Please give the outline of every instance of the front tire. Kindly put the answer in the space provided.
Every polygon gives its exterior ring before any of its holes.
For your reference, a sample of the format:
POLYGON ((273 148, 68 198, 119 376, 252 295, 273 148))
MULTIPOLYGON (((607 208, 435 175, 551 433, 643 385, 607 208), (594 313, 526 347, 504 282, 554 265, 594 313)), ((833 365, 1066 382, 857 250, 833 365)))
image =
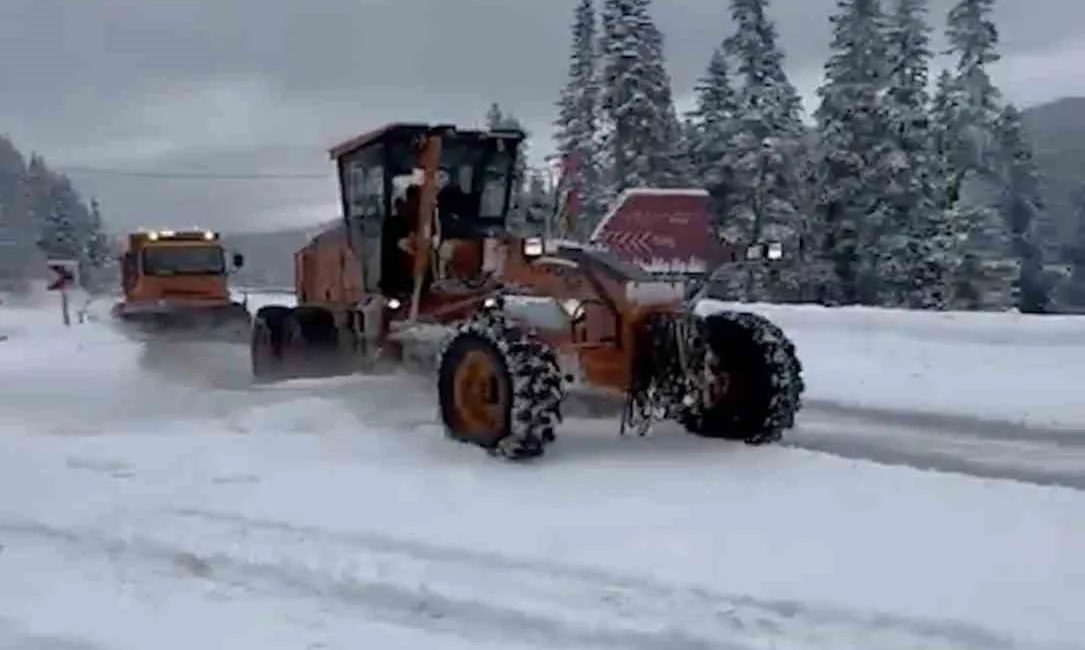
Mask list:
POLYGON ((487 312, 463 324, 445 347, 440 356, 438 372, 438 391, 440 414, 447 433, 453 439, 477 445, 496 455, 512 460, 525 460, 543 455, 546 446, 555 440, 555 428, 561 419, 560 406, 564 396, 564 384, 554 351, 496 313, 487 312))
POLYGON ((686 411, 680 420, 689 432, 706 437, 742 441, 751 445, 761 445, 780 441, 784 431, 793 427, 805 387, 801 365, 794 345, 778 326, 762 316, 747 312, 726 311, 710 315, 700 320, 700 331, 703 348, 702 382, 700 403, 686 411))

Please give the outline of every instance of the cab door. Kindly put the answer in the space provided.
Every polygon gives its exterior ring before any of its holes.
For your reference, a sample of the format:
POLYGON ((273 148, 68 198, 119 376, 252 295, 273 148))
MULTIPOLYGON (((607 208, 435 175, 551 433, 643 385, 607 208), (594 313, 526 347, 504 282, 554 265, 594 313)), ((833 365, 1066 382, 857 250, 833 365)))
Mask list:
POLYGON ((389 202, 387 194, 383 156, 383 146, 375 145, 352 154, 343 162, 343 184, 346 194, 345 201, 348 243, 357 256, 361 274, 360 283, 367 294, 379 294, 382 274, 381 246, 382 230, 389 202))

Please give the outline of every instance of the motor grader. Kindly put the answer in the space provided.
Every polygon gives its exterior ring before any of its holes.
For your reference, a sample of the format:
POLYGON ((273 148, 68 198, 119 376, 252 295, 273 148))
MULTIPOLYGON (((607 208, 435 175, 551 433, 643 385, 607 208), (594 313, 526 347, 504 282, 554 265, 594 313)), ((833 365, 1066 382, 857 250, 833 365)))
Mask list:
POLYGON ((525 137, 519 130, 479 131, 420 124, 391 124, 330 149, 338 169, 344 220, 338 227, 317 237, 295 255, 297 306, 263 306, 254 317, 251 364, 257 381, 345 373, 372 368, 382 362, 405 363, 412 348, 425 350, 435 374, 440 417, 448 436, 511 460, 538 457, 555 438, 565 397, 578 390, 623 400, 622 432, 645 434, 656 420, 675 419, 693 434, 760 444, 774 442, 794 423, 804 385, 794 345, 779 328, 759 315, 731 310, 700 318, 684 308, 684 286, 660 280, 604 250, 574 242, 511 236, 507 230, 517 149, 525 137))
MULTIPOLYGON (((155 230, 130 233, 126 240, 126 249, 120 257, 122 298, 112 307, 111 314, 126 335, 139 340, 180 339, 247 342, 251 328, 251 319, 247 305, 232 300, 229 292, 226 253, 219 234, 212 231, 194 229, 190 230, 155 230)), ((243 265, 243 255, 234 252, 231 260, 234 271, 243 265)))

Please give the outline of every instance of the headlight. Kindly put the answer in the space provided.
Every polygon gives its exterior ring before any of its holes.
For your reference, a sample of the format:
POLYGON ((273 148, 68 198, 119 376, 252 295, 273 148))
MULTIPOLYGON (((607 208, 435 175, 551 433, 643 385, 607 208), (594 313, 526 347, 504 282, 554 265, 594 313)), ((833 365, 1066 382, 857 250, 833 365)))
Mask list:
POLYGON ((159 233, 157 232, 152 232, 148 233, 148 239, 151 241, 157 241, 160 237, 159 233))
POLYGON ((528 238, 523 241, 523 255, 526 257, 538 257, 544 255, 544 241, 540 238, 528 238))
POLYGON ((763 258, 763 249, 762 245, 751 245, 746 250, 745 259, 750 260, 755 260, 763 258))
POLYGON ((767 258, 771 260, 778 260, 783 258, 783 245, 779 242, 772 242, 767 245, 767 258))
POLYGON ((403 304, 397 299, 392 299, 388 300, 387 305, 388 309, 396 310, 400 308, 403 304))
POLYGON ((204 236, 204 240, 211 241, 215 239, 215 233, 211 231, 205 231, 203 236, 204 236))

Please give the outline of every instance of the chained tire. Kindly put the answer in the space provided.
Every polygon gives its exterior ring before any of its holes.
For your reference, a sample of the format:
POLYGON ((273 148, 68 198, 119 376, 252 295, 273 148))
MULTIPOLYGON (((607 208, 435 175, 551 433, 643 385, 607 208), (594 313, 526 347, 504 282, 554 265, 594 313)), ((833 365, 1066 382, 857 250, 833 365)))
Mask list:
POLYGON ((297 324, 293 317, 293 308, 277 305, 270 305, 259 309, 253 319, 250 340, 250 359, 253 379, 258 382, 274 381, 284 376, 285 354, 297 329, 297 324))
POLYGON ((488 312, 461 325, 441 351, 438 364, 438 394, 441 419, 450 438, 482 447, 493 455, 512 460, 525 460, 542 456, 546 446, 555 440, 555 428, 561 421, 561 405, 565 395, 565 386, 556 355, 549 346, 533 337, 498 313, 488 312))
POLYGON ((805 386, 795 346, 779 327, 760 315, 747 312, 725 311, 698 320, 703 377, 699 404, 685 412, 680 419, 688 432, 705 437, 742 441, 752 446, 778 442, 784 431, 793 427, 805 386))

